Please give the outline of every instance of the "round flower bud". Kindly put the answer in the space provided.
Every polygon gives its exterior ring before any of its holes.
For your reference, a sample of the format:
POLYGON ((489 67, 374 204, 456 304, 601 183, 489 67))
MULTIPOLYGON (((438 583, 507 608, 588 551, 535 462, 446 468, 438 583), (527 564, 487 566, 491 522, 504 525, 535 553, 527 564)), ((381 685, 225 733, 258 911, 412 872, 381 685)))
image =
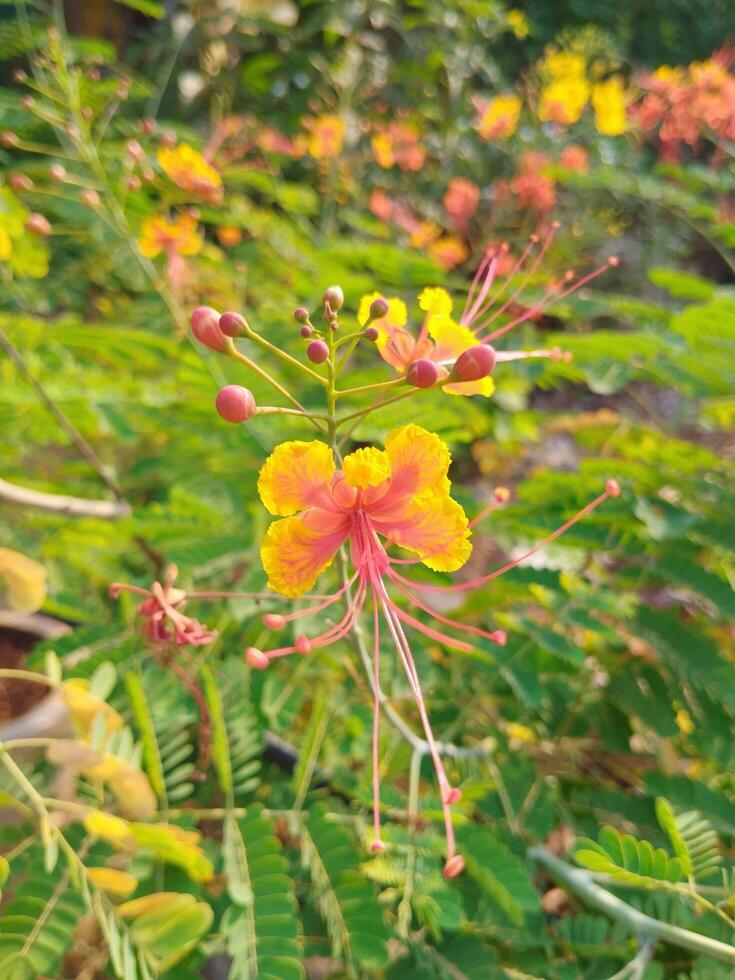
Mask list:
POLYGON ((299 307, 294 310, 294 318, 296 322, 302 324, 306 324, 309 318, 309 314, 307 310, 303 307, 299 307))
POLYGON ((51 226, 46 217, 39 213, 32 213, 25 223, 26 230, 35 235, 41 237, 47 237, 51 232, 51 226))
POLYGON ((248 389, 237 385, 229 385, 222 388, 218 393, 215 400, 215 406, 218 413, 225 421, 237 424, 247 421, 256 414, 256 405, 254 397, 248 389))
POLYGON ((142 120, 140 125, 142 131, 146 134, 150 134, 154 132, 156 128, 156 121, 151 117, 147 117, 142 120))
POLYGON ((387 300, 382 297, 377 297, 371 304, 369 309, 370 319, 380 319, 387 315, 389 311, 389 305, 387 300))
POLYGON ((325 362, 329 356, 329 349, 327 344, 322 340, 317 339, 311 342, 306 349, 306 353, 309 360, 315 364, 320 364, 325 362))
POLYGON ((176 134, 170 131, 165 131, 161 136, 161 141, 162 145, 168 148, 173 148, 177 142, 177 138, 176 134))
POLYGON ((452 805, 460 802, 462 795, 461 790, 456 787, 449 787, 444 796, 444 802, 448 805, 452 805))
POLYGON ((8 180, 8 184, 13 190, 20 191, 28 191, 32 189, 34 185, 32 179, 25 174, 19 173, 14 173, 9 175, 8 180))
POLYGON ((20 84, 26 81, 28 77, 26 72, 22 69, 18 69, 13 72, 13 79, 16 83, 20 84))
POLYGON ((314 329, 311 325, 304 324, 300 329, 299 333, 302 338, 306 339, 310 337, 314 333, 314 329))
POLYGON ((344 304, 344 294, 342 289, 339 285, 335 285, 328 287, 323 296, 323 302, 329 305, 332 310, 337 311, 341 309, 344 304))
POLYGON ((253 668, 262 670, 268 667, 269 659, 266 654, 254 647, 248 647, 245 652, 245 661, 253 668))
POLYGON ((485 344, 479 344, 464 351, 456 360, 452 374, 457 381, 464 382, 476 381, 486 377, 492 373, 496 360, 495 350, 490 346, 485 344))
POLYGON ((199 342, 217 351, 222 351, 227 348, 228 340, 219 328, 219 320, 220 314, 212 308, 203 306, 195 309, 191 315, 191 328, 193 334, 199 342))
POLYGON ((145 156, 144 151, 140 143, 134 139, 129 139, 126 144, 126 152, 134 161, 141 161, 145 156))
POLYGON ((368 341, 374 342, 378 340, 380 333, 378 329, 372 326, 364 329, 363 335, 368 341))
POLYGON ((311 642, 305 635, 299 635, 296 639, 294 645, 297 652, 303 655, 308 654, 312 648, 311 642))
POLYGON ((493 491, 496 502, 500 505, 505 504, 509 500, 510 496, 510 490, 506 487, 502 486, 498 486, 493 491))
POLYGON ((376 853, 380 853, 386 851, 386 844, 382 841, 376 840, 371 843, 370 848, 371 852, 376 853))
POLYGON ((233 311, 223 313, 219 320, 219 327, 223 334, 229 337, 237 337, 243 334, 247 329, 247 322, 241 314, 233 311))
POLYGON ((49 177, 56 182, 62 182, 66 177, 67 173, 65 167, 59 163, 54 163, 49 168, 49 177))
POLYGON ((10 148, 18 145, 19 141, 18 135, 11 131, 4 131, 0 136, 0 142, 3 147, 10 148))
POLYGON ((283 615, 270 613, 263 616, 262 622, 265 627, 272 630, 280 630, 285 626, 287 621, 283 615))
POLYGON ((462 873, 465 867, 465 863, 464 858, 460 855, 455 855, 446 862, 443 871, 443 876, 448 879, 456 877, 462 873))
POLYGON ((423 389, 432 387, 439 380, 439 370, 436 364, 432 361, 428 359, 420 359, 413 362, 409 367, 406 373, 406 379, 409 384, 417 388, 423 389))
POLYGON ((80 195, 80 200, 85 204, 91 207, 96 207, 101 203, 99 194, 96 190, 87 188, 83 190, 80 195))
POLYGON ((610 497, 616 497, 620 496, 621 491, 620 487, 618 483, 615 479, 608 479, 605 485, 605 489, 607 493, 610 497))

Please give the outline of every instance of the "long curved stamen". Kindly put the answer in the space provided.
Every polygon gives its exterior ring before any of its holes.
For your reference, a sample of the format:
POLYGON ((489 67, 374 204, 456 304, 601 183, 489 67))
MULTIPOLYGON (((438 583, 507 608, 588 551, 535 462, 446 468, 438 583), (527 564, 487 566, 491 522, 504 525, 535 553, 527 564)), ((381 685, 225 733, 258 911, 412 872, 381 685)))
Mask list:
POLYGON ((507 639, 506 632, 501 630, 493 631, 488 631, 478 627, 456 621, 439 613, 413 595, 392 576, 391 577, 396 586, 405 596, 413 604, 433 618, 446 625, 464 632, 483 637, 503 646, 507 639))
POLYGON ((353 585, 359 574, 359 571, 355 571, 351 578, 339 589, 327 598, 315 606, 307 607, 284 614, 267 614, 263 617, 264 625, 268 628, 275 629, 279 629, 288 623, 324 610, 333 604, 353 585))
POLYGON ((447 635, 423 623, 396 605, 393 605, 394 614, 403 622, 417 630, 430 638, 447 646, 465 652, 471 652, 473 648, 470 644, 447 635))
POLYGON ((412 689, 434 765, 440 790, 447 843, 447 864, 456 857, 456 846, 450 804, 449 800, 454 798, 432 731, 418 679, 417 671, 409 645, 399 619, 394 616, 391 603, 381 582, 380 601, 387 624, 412 689))
MULTIPOLYGON (((525 312, 502 327, 481 338, 480 342, 485 343, 491 342, 517 326, 547 309, 551 304, 555 303, 584 286, 589 282, 617 264, 614 256, 605 263, 573 282, 565 289, 559 292, 557 287, 550 287, 539 302, 528 308, 525 312)), ((494 316, 476 330, 485 329, 495 318, 494 316)))
MULTIPOLYGON (((523 274, 519 282, 512 290, 501 306, 494 310, 483 323, 475 327, 476 332, 484 329, 502 315, 522 293, 540 266, 550 246, 559 227, 559 223, 555 222, 542 244, 537 254, 523 274)), ((493 304, 497 302, 502 293, 488 301, 482 310, 477 313, 475 319, 492 309, 493 304)), ((531 244, 535 244, 538 240, 537 236, 532 236, 531 244)), ((512 282, 513 274, 506 281, 506 286, 512 282)))
POLYGON ((372 594, 373 618, 373 690, 374 694, 373 709, 372 754, 373 815, 374 831, 374 838, 371 848, 374 852, 382 851, 385 847, 381 839, 380 818, 380 782, 379 757, 380 684, 380 626, 378 600, 374 588, 372 594))
POLYGON ((489 516, 499 507, 503 506, 508 500, 511 494, 506 487, 497 487, 494 491, 494 499, 469 522, 469 527, 473 528, 484 521, 489 516))
POLYGON ((497 257, 497 252, 487 249, 473 277, 463 309, 460 319, 461 324, 465 324, 468 310, 473 301, 478 284, 483 277, 485 277, 485 285, 489 278, 486 274, 493 259, 497 257))
POLYGON ((405 585, 418 590, 447 593, 465 591, 476 588, 500 576, 534 555, 546 545, 559 537, 567 530, 583 518, 610 497, 618 496, 620 491, 615 481, 608 481, 605 491, 590 502, 576 514, 523 555, 487 575, 468 581, 449 586, 439 586, 414 582, 403 577, 398 572, 394 572, 395 578, 405 585))
MULTIPOLYGON (((538 236, 534 234, 530 236, 528 241, 523 251, 518 259, 514 264, 511 270, 503 279, 498 289, 493 296, 489 298, 484 308, 486 310, 492 308, 493 305, 498 302, 523 267, 535 245, 538 243, 538 236)), ((469 326, 472 324, 467 320, 459 321, 464 325, 469 326)), ((473 319, 476 319, 479 314, 476 313, 473 319)), ((507 246, 503 246, 507 252, 507 246)))
POLYGON ((307 639, 307 644, 304 648, 299 643, 261 652, 269 660, 296 653, 308 652, 313 649, 317 649, 332 644, 347 634, 352 628, 363 607, 367 592, 366 583, 362 582, 343 617, 339 622, 323 633, 316 637, 307 639))
POLYGON ((469 303, 471 294, 477 282, 477 277, 473 281, 473 286, 459 322, 463 325, 470 325, 479 314, 495 279, 499 258, 497 253, 490 259, 484 259, 480 267, 481 270, 486 262, 485 268, 484 279, 477 297, 468 312, 467 307, 469 303))

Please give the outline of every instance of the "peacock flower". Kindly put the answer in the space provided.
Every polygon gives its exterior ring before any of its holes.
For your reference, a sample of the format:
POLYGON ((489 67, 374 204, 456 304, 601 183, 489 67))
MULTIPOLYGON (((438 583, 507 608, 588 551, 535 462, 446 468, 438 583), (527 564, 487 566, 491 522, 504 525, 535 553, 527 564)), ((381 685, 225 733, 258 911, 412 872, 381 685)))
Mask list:
POLYGON ((153 645, 202 646, 210 642, 218 635, 216 630, 209 630, 197 620, 184 614, 181 609, 188 597, 187 591, 174 587, 178 571, 176 565, 169 565, 163 583, 153 582, 150 590, 124 583, 114 583, 109 586, 109 593, 112 598, 117 598, 123 590, 145 598, 138 610, 144 621, 144 634, 153 645))
POLYGON ((443 235, 428 246, 428 255, 443 269, 450 270, 460 265, 467 259, 469 252, 468 248, 462 239, 455 235, 443 235))
POLYGON ((452 178, 448 183, 447 190, 443 199, 443 205, 447 214, 460 229, 465 229, 469 221, 477 210, 481 195, 480 188, 473 182, 464 178, 452 178))
POLYGON ((582 173, 586 173, 589 168, 589 154, 585 147, 577 144, 571 144, 563 148, 560 157, 560 163, 562 167, 573 172, 582 173))
POLYGON ((163 171, 177 186, 209 204, 221 203, 223 195, 222 179, 220 174, 205 158, 199 151, 187 144, 180 144, 173 147, 162 146, 157 152, 157 160, 163 171))
POLYGON ((584 75, 571 75, 566 77, 556 78, 542 89, 538 112, 539 118, 543 121, 552 122, 562 125, 570 125, 578 121, 590 97, 590 86, 584 75))
POLYGON ((618 76, 614 76, 598 83, 593 86, 591 100, 595 115, 595 126, 599 134, 613 136, 620 135, 626 131, 626 100, 623 80, 618 76))
POLYGON ((521 99, 516 95, 511 93, 499 95, 488 101, 477 99, 474 104, 478 114, 473 124, 480 137, 485 140, 508 140, 516 130, 519 121, 522 105, 521 99))
POLYGON ((199 253, 203 241, 197 231, 197 221, 192 215, 183 214, 171 220, 165 217, 151 217, 145 220, 142 226, 139 244, 142 253, 149 258, 155 258, 164 252, 169 259, 172 255, 189 256, 199 253))
MULTIPOLYGON (((252 667, 264 670, 272 660, 296 653, 303 654, 329 646, 349 634, 366 606, 373 623, 372 685, 374 690, 372 751, 374 827, 373 851, 384 850, 380 834, 380 791, 378 757, 380 686, 379 663, 381 631, 386 628, 411 687, 433 763, 441 795, 447 844, 446 877, 461 873, 464 861, 456 852, 451 806, 460 800, 460 790, 450 784, 433 734, 406 628, 411 628, 451 648, 471 652, 472 645, 422 621, 418 614, 427 614, 444 627, 504 645, 505 634, 454 621, 430 608, 416 591, 467 591, 485 584, 524 560, 520 558, 483 577, 446 587, 421 585, 401 575, 398 566, 420 563, 435 571, 452 572, 464 566, 471 552, 470 529, 508 496, 498 491, 495 501, 470 523, 462 507, 452 498, 448 472, 451 456, 445 443, 435 434, 410 423, 387 434, 384 451, 370 446, 346 455, 338 469, 331 449, 321 441, 284 443, 276 447, 261 469, 257 487, 264 506, 279 519, 270 524, 262 543, 261 556, 270 588, 292 598, 302 597, 330 565, 343 545, 348 545, 353 573, 337 591, 317 604, 285 614, 267 614, 263 624, 273 631, 326 609, 343 598, 347 609, 341 619, 317 636, 298 635, 293 642, 267 650, 248 648, 245 658, 252 667), (394 557, 388 553, 395 546, 413 553, 415 558, 394 557), (389 595, 389 587, 401 594, 401 605, 389 595)), ((611 480, 603 493, 546 540, 552 540, 608 497, 620 492, 611 480)), ((544 541, 527 554, 536 553, 544 541)))
POLYGON ((341 152, 344 143, 345 127, 344 121, 337 114, 326 114, 316 117, 309 117, 303 120, 303 126, 308 131, 307 144, 307 153, 316 160, 323 160, 335 158, 341 152))
MULTIPOLYGON (((417 335, 407 328, 408 314, 406 304, 397 297, 387 298, 388 311, 384 317, 370 320, 371 325, 379 331, 376 345, 379 355, 400 374, 405 374, 416 361, 430 360, 439 367, 439 384, 446 392, 456 395, 491 395, 494 390, 493 378, 485 377, 463 380, 451 378, 459 356, 479 345, 493 345, 494 361, 498 363, 533 358, 566 359, 567 355, 558 349, 519 351, 494 349, 495 342, 511 330, 525 322, 536 319, 554 303, 587 284, 617 262, 614 257, 584 275, 577 276, 571 271, 549 284, 539 299, 529 305, 520 305, 520 297, 538 271, 559 227, 555 222, 544 239, 533 234, 520 256, 503 275, 500 271, 508 257, 507 245, 488 250, 475 275, 459 318, 452 318, 454 301, 447 291, 438 287, 425 288, 418 298, 419 306, 426 316, 417 335)), ((381 294, 373 293, 362 297, 358 310, 358 322, 364 327, 370 318, 370 306, 381 294)))
POLYGON ((426 160, 426 151, 420 140, 420 134, 416 127, 400 120, 393 120, 387 125, 376 130, 371 140, 371 146, 375 160, 380 167, 387 169, 397 166, 404 171, 417 172, 422 168, 426 160))

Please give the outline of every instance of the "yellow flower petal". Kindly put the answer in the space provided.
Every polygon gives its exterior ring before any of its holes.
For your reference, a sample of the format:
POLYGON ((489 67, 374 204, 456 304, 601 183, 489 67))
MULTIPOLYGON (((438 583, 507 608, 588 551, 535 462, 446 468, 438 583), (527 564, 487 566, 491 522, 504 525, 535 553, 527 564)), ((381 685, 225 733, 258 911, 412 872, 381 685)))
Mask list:
POLYGON ((263 465, 258 478, 258 491, 264 506, 275 516, 290 516, 318 502, 328 491, 328 485, 335 470, 332 450, 325 444, 316 440, 311 442, 292 441, 280 444, 271 454, 263 465))
POLYGON ((85 816, 83 822, 85 829, 91 834, 118 848, 127 849, 136 847, 128 822, 116 816, 100 811, 90 811, 85 816))
POLYGON ((427 493, 448 494, 450 485, 447 476, 451 456, 445 443, 436 435, 414 424, 410 424, 389 432, 385 442, 387 454, 390 460, 392 474, 391 491, 413 495, 427 493))
POLYGON ((87 868, 87 877, 95 887, 102 890, 115 897, 126 898, 135 891, 139 882, 134 875, 124 871, 107 868, 87 868))
POLYGON ((100 714, 104 716, 106 730, 109 732, 120 729, 123 725, 123 718, 110 706, 89 692, 89 681, 79 678, 74 678, 64 682, 61 686, 62 697, 75 725, 84 735, 88 734, 94 720, 100 714))
POLYGON ((473 396, 478 395, 486 397, 490 397, 495 391, 495 384, 491 376, 476 381, 452 383, 444 386, 442 390, 450 395, 461 396, 473 396))
POLYGON ((468 327, 459 324, 446 315, 435 315, 430 318, 428 325, 428 332, 440 350, 440 359, 454 359, 469 348, 477 345, 478 341, 476 336, 468 327))
POLYGON ((347 524, 335 532, 325 533, 311 529, 301 517, 287 517, 271 523, 264 537, 260 552, 263 567, 268 577, 268 587, 293 599, 301 596, 311 588, 320 574, 330 565, 347 534, 347 524))
POLYGON ((46 569, 42 564, 16 551, 0 547, 0 582, 5 588, 7 605, 16 612, 27 614, 34 612, 42 606, 46 596, 46 569))
POLYGON ((357 319, 361 326, 365 325, 369 318, 370 307, 373 301, 378 298, 385 298, 388 304, 388 313, 383 317, 372 322, 377 326, 390 326, 403 327, 407 322, 408 317, 406 304, 400 299, 396 297, 381 297, 381 293, 373 292, 362 297, 359 305, 357 319))
POLYGON ((391 476, 391 467, 388 455, 384 452, 373 447, 369 447, 356 450, 343 459, 343 470, 346 481, 351 486, 364 489, 368 487, 379 485, 391 476))
POLYGON ((440 287, 427 287, 421 293, 418 299, 420 308, 425 311, 432 314, 447 314, 451 313, 453 306, 453 302, 448 292, 444 289, 440 287))
POLYGON ((433 570, 449 572, 457 570, 467 561, 472 549, 468 520, 461 505, 446 494, 433 495, 427 494, 415 498, 411 501, 399 526, 392 530, 390 536, 395 544, 417 553, 422 562, 433 570))

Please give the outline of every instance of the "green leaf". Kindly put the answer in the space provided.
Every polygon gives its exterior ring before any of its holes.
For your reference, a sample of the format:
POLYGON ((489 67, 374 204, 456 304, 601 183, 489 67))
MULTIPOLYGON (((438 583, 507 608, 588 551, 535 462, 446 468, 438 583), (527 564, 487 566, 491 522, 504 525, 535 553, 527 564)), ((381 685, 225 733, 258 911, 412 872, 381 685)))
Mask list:
POLYGON ((502 910, 514 925, 522 925, 528 913, 539 911, 539 895, 533 885, 530 872, 526 865, 488 831, 484 829, 461 835, 462 852, 465 858, 468 875, 475 880, 482 889, 502 910))
POLYGON ((679 858, 668 855, 663 849, 655 848, 646 840, 638 840, 628 834, 622 834, 612 827, 606 826, 600 831, 598 843, 585 839, 578 840, 573 854, 578 863, 594 872, 610 875, 620 881, 646 888, 660 888, 681 881, 685 876, 685 871, 679 858))

